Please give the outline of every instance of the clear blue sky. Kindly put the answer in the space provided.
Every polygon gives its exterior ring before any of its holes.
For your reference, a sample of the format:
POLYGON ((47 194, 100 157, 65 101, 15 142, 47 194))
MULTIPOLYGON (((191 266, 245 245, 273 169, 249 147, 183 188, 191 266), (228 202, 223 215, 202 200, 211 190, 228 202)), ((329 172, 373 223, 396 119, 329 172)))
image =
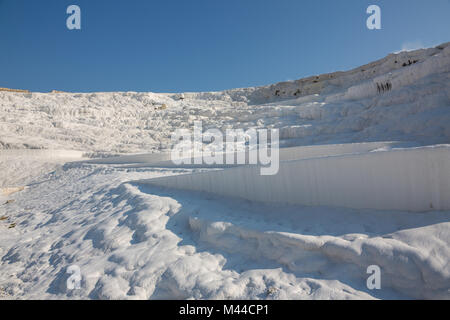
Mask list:
POLYGON ((0 87, 24 88, 34 91, 48 91, 52 89, 81 92, 102 91, 148 91, 161 92, 206 91, 268 84, 323 73, 349 69, 382 57, 403 47, 431 46, 450 41, 450 0, 248 0, 20 0, 0 0, 0 87), (378 4, 382 10, 382 30, 371 31, 366 28, 366 8, 371 4, 378 4), (66 9, 72 3, 81 7, 82 30, 72 32, 66 28, 66 9))

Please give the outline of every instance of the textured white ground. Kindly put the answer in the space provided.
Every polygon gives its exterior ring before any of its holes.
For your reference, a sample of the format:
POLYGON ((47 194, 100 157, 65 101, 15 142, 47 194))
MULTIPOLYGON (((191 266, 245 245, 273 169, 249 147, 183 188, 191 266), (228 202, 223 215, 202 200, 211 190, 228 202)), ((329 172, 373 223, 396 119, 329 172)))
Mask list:
POLYGON ((113 299, 213 299, 347 299, 370 298, 431 298, 450 299, 450 212, 425 212, 419 213, 278 205, 270 205, 185 191, 165 190, 143 184, 139 180, 204 170, 184 168, 155 168, 131 163, 97 164, 82 162, 83 158, 142 153, 159 153, 170 149, 170 135, 178 128, 190 128, 195 120, 202 120, 205 128, 279 128, 283 146, 381 141, 406 141, 414 146, 450 143, 450 48, 448 44, 436 48, 392 55, 384 59, 345 73, 337 73, 264 87, 232 90, 214 93, 186 93, 183 101, 175 94, 137 93, 0 93, 0 264, 0 298, 13 299, 35 298, 40 299, 88 298, 113 299), (382 267, 382 290, 369 290, 366 286, 366 267, 375 263, 382 267), (78 264, 83 276, 81 289, 73 291, 66 289, 67 267, 78 264), (376 83, 392 83, 392 90, 378 94, 376 83))

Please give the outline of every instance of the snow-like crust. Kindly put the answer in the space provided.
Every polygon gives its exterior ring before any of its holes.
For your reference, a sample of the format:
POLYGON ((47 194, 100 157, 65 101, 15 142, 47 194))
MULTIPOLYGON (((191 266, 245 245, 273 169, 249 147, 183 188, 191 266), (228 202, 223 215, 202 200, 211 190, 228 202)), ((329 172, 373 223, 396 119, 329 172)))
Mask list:
POLYGON ((238 197, 254 201, 321 206, 331 206, 355 208, 366 208, 384 210, 421 211, 442 210, 450 210, 450 149, 450 145, 404 149, 304 159, 281 162, 278 174, 271 176, 262 176, 258 166, 243 166, 231 169, 188 175, 180 175, 148 180, 149 184, 167 187, 214 193, 231 197, 238 197))
POLYGON ((262 87, 200 93, 168 94, 126 92, 106 93, 62 93, 0 92, 0 299, 288 299, 450 298, 450 211, 435 211, 449 208, 449 146, 422 146, 450 143, 450 45, 444 44, 435 48, 395 54, 356 69, 262 87), (279 128, 282 148, 279 176, 262 177, 254 167, 229 168, 174 166, 170 160, 171 134, 178 128, 190 128, 201 119, 204 128, 279 128), (369 290, 366 285, 368 265, 381 267, 382 290, 369 290), (69 290, 66 285, 67 267, 78 265, 82 275, 81 290, 69 290), (207 190, 201 180, 208 180, 208 190, 217 194, 163 188, 148 183, 200 190, 207 190), (386 209, 423 210, 427 212, 391 211, 386 209), (290 206, 266 202, 293 202, 290 206), (237 196, 259 201, 239 200, 237 196), (350 209, 342 207, 385 209, 350 209))
POLYGON ((211 93, 186 93, 181 101, 178 94, 137 93, 133 92, 97 93, 22 93, 0 92, 0 149, 17 148, 37 148, 82 150, 90 157, 107 156, 131 153, 153 153, 171 149, 171 136, 177 128, 192 128, 194 121, 203 121, 204 128, 278 128, 282 142, 287 145, 301 145, 377 141, 414 141, 427 144, 446 143, 450 142, 450 102, 450 47, 446 44, 437 48, 397 54, 351 71, 315 77, 263 87, 231 90, 211 93), (376 85, 391 82, 392 90, 378 93, 376 85), (297 89, 303 92, 296 96, 297 89), (404 66, 407 62, 417 62, 404 66))

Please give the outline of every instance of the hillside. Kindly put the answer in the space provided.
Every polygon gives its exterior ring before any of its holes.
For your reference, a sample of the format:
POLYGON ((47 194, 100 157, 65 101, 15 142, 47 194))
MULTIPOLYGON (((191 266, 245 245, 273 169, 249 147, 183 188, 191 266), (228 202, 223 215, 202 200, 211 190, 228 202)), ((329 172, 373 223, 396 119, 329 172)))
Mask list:
POLYGON ((434 48, 398 53, 350 71, 332 73, 261 87, 197 93, 139 93, 135 92, 71 93, 0 92, 0 299, 409 299, 450 299, 450 171, 450 42, 434 48), (194 121, 202 121, 205 128, 275 128, 280 130, 280 174, 267 177, 260 176, 258 166, 175 165, 170 161, 171 136, 176 129, 193 127, 194 121), (367 285, 367 268, 373 264, 381 268, 381 290, 370 290, 367 285), (81 271, 80 288, 72 290, 66 286, 73 266, 81 271))
POLYGON ((156 152, 170 148, 170 135, 177 128, 191 127, 196 120, 202 120, 205 127, 224 128, 279 128, 281 137, 287 145, 302 145, 369 141, 406 140, 427 144, 450 142, 449 116, 450 84, 450 43, 435 48, 394 54, 380 60, 350 71, 334 73, 263 87, 229 90, 222 92, 196 93, 185 93, 182 101, 179 94, 165 94, 126 92, 104 93, 22 93, 0 92, 0 149, 35 148, 79 150, 94 155, 104 155, 147 152, 156 152), (380 91, 376 88, 386 84, 386 88, 380 91))

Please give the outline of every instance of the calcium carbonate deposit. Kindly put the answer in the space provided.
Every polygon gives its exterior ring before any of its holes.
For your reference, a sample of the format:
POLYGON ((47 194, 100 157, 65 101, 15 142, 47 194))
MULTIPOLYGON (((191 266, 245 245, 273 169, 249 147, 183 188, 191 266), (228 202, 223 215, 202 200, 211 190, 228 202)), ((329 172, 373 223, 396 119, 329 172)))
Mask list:
POLYGON ((425 298, 450 299, 450 43, 433 48, 399 53, 350 71, 332 73, 268 86, 213 92, 175 94, 126 92, 96 93, 45 93, 0 91, 0 298, 5 299, 271 299, 358 299, 425 298), (272 176, 260 176, 259 166, 185 166, 171 164, 172 134, 178 129, 191 129, 196 121, 201 121, 204 129, 278 129, 280 138, 279 173, 272 176), (381 289, 370 289, 368 268, 375 265, 380 269, 381 289))

